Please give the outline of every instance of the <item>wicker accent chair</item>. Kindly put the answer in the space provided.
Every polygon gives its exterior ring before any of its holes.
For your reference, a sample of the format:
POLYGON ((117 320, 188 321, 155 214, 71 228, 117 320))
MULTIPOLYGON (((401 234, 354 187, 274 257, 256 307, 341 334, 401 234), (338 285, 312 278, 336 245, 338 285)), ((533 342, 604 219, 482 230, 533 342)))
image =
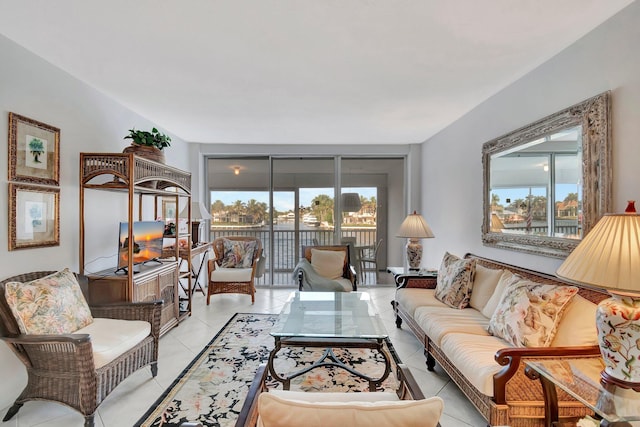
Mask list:
MULTIPOLYGON (((380 403, 388 403, 411 400, 415 401, 426 399, 423 394, 408 367, 398 363, 397 368, 398 388, 393 392, 334 393, 330 392, 292 392, 280 390, 271 391, 280 398, 308 402, 322 402, 329 403, 334 399, 342 404, 367 401, 380 403), (291 396, 286 395, 291 392, 291 396)), ((267 364, 261 364, 249 389, 248 394, 235 425, 237 427, 253 427, 258 425, 259 411, 259 398, 261 394, 269 392, 267 385, 268 373, 267 364)), ((438 417, 429 419, 421 419, 419 423, 409 423, 405 425, 435 425, 439 427, 438 417)), ((429 400, 437 400, 441 402, 432 402, 435 406, 442 405, 440 398, 436 397, 429 400)), ((195 424, 183 424, 182 427, 199 426, 195 424)), ((298 420, 299 425, 306 425, 303 419, 298 420)), ((358 423, 350 425, 358 427, 358 423)), ((313 421, 318 421, 316 417, 313 421)))
MULTIPOLYGON (((147 337, 106 364, 96 369, 91 336, 87 334, 42 335, 30 334, 21 334, 18 324, 5 298, 5 285, 10 282, 27 282, 53 274, 55 271, 38 271, 11 277, 0 282, 0 337, 11 349, 26 367, 28 376, 27 385, 5 416, 3 421, 9 420, 18 412, 25 402, 32 400, 42 400, 62 403, 82 413, 85 418, 85 427, 94 426, 94 414, 99 405, 116 386, 134 372, 143 367, 150 365, 153 377, 157 376, 158 345, 159 341, 162 301, 116 304, 105 306, 90 306, 91 314, 94 318, 106 318, 128 320, 142 320, 150 323, 151 331, 147 337)), ((81 285, 86 291, 86 282, 76 275, 81 285)))
POLYGON ((294 270, 293 275, 300 291, 313 291, 340 292, 357 291, 357 276, 356 271, 350 260, 350 250, 348 245, 332 245, 328 246, 302 246, 303 259, 302 257, 294 270), (334 277, 329 277, 325 274, 335 269, 328 262, 332 261, 326 257, 327 251, 343 253, 342 266, 338 266, 335 270, 338 274, 334 277), (321 256, 322 262, 313 260, 313 253, 315 252, 321 256))
POLYGON ((252 304, 255 302, 255 288, 254 281, 259 262, 262 255, 262 245, 260 239, 254 237, 232 236, 220 237, 214 240, 213 247, 215 257, 210 258, 208 262, 208 275, 209 279, 206 305, 210 305, 210 297, 215 294, 228 293, 234 293, 250 295, 252 304), (250 262, 245 263, 241 260, 236 260, 237 264, 229 266, 224 255, 228 255, 229 247, 225 252, 225 242, 232 245, 240 243, 255 242, 255 247, 250 262))

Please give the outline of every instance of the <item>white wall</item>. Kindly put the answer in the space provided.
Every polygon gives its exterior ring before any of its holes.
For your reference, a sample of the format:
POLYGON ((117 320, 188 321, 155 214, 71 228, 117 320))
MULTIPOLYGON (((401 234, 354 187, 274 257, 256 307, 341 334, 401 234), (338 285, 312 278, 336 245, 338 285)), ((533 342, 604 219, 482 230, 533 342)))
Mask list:
POLYGON ((437 266, 446 250, 461 255, 468 252, 551 273, 555 272, 561 260, 482 246, 481 237, 482 209, 482 175, 481 148, 483 143, 571 105, 607 90, 612 90, 613 190, 614 210, 620 213, 626 205, 626 200, 640 198, 640 169, 638 165, 640 157, 640 56, 637 51, 640 38, 640 2, 635 2, 570 47, 500 92, 423 144, 423 210, 437 238, 425 242, 427 264, 437 266))
MULTIPOLYGON (((150 129, 153 124, 99 92, 0 35, 0 136, 5 141, 8 134, 8 113, 12 112, 61 128, 60 147, 60 245, 55 247, 8 251, 7 173, 8 167, 8 150, 6 146, 0 152, 0 168, 3 187, 0 192, 0 226, 0 277, 4 278, 17 274, 38 270, 55 270, 67 267, 78 272, 79 168, 79 152, 120 152, 131 141, 122 139, 131 127, 150 129)), ((126 220, 126 198, 109 193, 100 198, 90 211, 100 237, 92 239, 93 250, 108 256, 115 256, 117 221, 126 220)), ((26 375, 23 367, 5 345, 0 345, 0 376, 3 380, 0 390, 0 409, 12 403, 24 386, 26 375)), ((184 169, 189 168, 187 144, 172 135, 172 146, 166 149, 167 164, 184 169)))

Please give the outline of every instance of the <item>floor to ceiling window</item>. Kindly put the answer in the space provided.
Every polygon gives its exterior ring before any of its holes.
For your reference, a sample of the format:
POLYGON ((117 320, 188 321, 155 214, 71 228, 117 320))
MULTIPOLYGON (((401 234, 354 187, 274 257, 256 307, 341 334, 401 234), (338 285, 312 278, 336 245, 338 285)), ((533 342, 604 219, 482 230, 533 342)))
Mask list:
POLYGON ((375 283, 376 271, 386 268, 386 245, 377 243, 387 240, 388 202, 403 206, 403 188, 404 158, 342 158, 336 157, 285 158, 281 157, 241 157, 209 158, 207 162, 208 184, 212 219, 210 238, 233 234, 259 237, 263 244, 266 261, 265 274, 257 280, 257 284, 293 285, 291 274, 299 258, 302 246, 349 243, 353 246, 352 261, 359 273, 361 283, 375 283), (360 263, 361 256, 377 262, 360 263))

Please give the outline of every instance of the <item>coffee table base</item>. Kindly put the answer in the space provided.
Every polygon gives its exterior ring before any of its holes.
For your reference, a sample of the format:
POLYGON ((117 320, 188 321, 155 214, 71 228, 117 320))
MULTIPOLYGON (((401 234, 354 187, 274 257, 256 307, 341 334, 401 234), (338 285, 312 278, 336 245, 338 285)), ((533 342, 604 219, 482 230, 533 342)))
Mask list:
POLYGON ((331 366, 343 369, 358 377, 363 379, 369 382, 369 391, 375 392, 389 375, 391 370, 391 362, 388 354, 383 349, 384 343, 382 338, 369 339, 312 338, 290 337, 275 337, 275 347, 270 353, 268 361, 269 372, 273 378, 282 383, 285 390, 289 390, 291 380, 308 372, 319 367, 327 367, 331 366), (383 374, 378 378, 373 378, 355 369, 348 365, 334 354, 333 348, 367 348, 378 351, 384 359, 385 363, 385 369, 383 374), (274 359, 276 355, 282 347, 306 347, 325 348, 322 356, 312 364, 298 371, 287 375, 281 376, 275 371, 274 364, 274 359))

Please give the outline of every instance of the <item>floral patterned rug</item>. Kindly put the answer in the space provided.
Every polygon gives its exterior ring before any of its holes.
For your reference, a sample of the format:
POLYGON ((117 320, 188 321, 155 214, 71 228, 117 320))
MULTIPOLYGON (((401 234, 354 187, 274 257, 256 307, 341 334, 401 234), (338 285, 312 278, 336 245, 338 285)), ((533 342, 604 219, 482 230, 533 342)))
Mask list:
MULTIPOLYGON (((278 315, 262 314, 239 314, 234 315, 136 424, 136 426, 178 427, 182 422, 199 422, 204 426, 233 426, 237 418, 259 365, 266 362, 275 340, 269 333, 278 315)), ((319 367, 291 381, 291 390, 318 391, 346 391, 355 392, 368 390, 368 383, 344 370, 332 367, 319 367)), ((379 353, 366 349, 334 349, 334 353, 358 371, 379 378, 384 371, 384 359, 379 353)), ((294 372, 320 358, 324 349, 286 348, 280 351, 274 363, 277 373, 294 372)), ((382 385, 382 389, 387 391, 396 389, 395 372, 392 372, 382 385)), ((385 349, 397 364, 398 358, 388 340, 385 349)), ((269 388, 281 388, 280 382, 269 380, 269 388)))

